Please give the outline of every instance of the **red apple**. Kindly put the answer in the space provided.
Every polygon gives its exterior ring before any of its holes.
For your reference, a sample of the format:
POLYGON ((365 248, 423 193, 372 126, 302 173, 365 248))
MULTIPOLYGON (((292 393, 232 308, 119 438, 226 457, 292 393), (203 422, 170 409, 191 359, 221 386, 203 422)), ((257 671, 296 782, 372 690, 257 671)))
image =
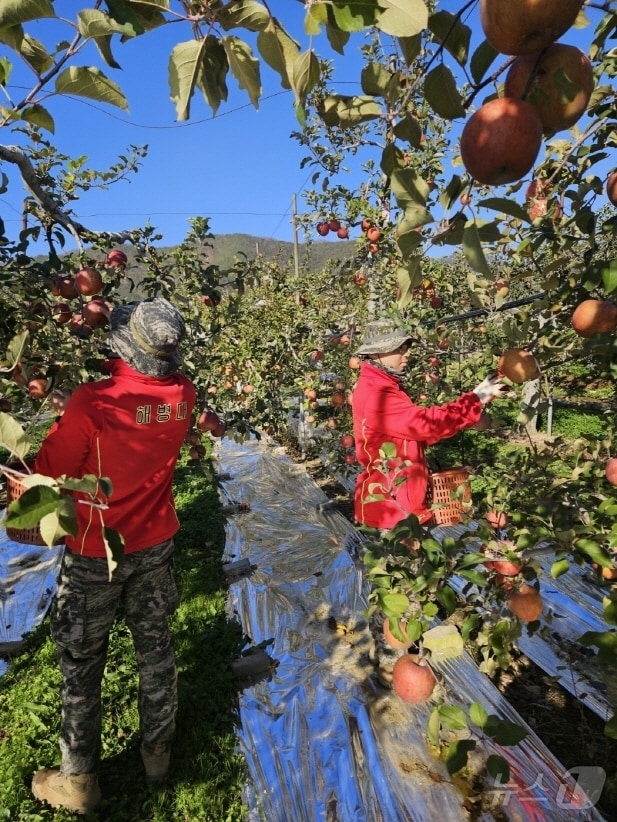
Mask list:
POLYGON ((613 171, 608 175, 606 183, 606 193, 608 198, 612 205, 617 206, 617 171, 613 171))
POLYGON ((496 98, 482 105, 466 122, 460 138, 460 148, 463 164, 471 177, 486 185, 500 185, 518 180, 528 173, 535 161, 542 143, 542 123, 534 108, 524 101, 511 98, 496 98))
POLYGON ((347 239, 349 235, 349 232, 347 227, 345 226, 341 226, 337 231, 337 237, 340 239, 347 239))
POLYGON ((108 325, 110 318, 110 309, 107 303, 102 299, 94 299, 85 303, 82 309, 82 314, 85 321, 91 328, 102 328, 108 325))
POLYGON ((205 410, 198 419, 197 426, 201 431, 213 431, 220 427, 221 421, 217 414, 210 410, 205 410))
POLYGON ((51 308, 51 316, 54 321, 59 324, 62 324, 70 322, 72 315, 72 310, 67 303, 60 302, 52 305, 51 308))
POLYGON ((426 700, 432 693, 437 681, 432 671, 425 661, 412 654, 404 654, 395 661, 392 672, 392 683, 394 692, 403 700, 410 703, 416 703, 426 700))
POLYGON ((321 222, 316 225, 316 229, 317 233, 321 236, 325 236, 329 233, 330 229, 329 222, 321 222))
POLYGON ((481 25, 487 40, 500 53, 510 55, 520 55, 546 48, 562 36, 574 23, 583 4, 584 0, 510 0, 480 0, 480 15, 481 25))
POLYGON ((95 269, 91 267, 86 267, 79 270, 75 275, 74 279, 77 292, 84 296, 91 296, 100 293, 103 286, 102 278, 99 272, 95 269))
POLYGON ((354 437, 350 434, 344 434, 340 439, 340 443, 342 448, 349 448, 354 447, 355 443, 354 437))
POLYGON ((329 231, 337 233, 341 227, 341 222, 337 219, 333 219, 328 222, 329 231))
POLYGON ((438 309, 442 307, 443 301, 441 297, 437 296, 433 296, 430 300, 430 304, 431 308, 436 309, 438 309))
POLYGON ((586 55, 577 47, 561 43, 554 43, 543 51, 518 56, 511 65, 505 78, 504 93, 506 97, 522 97, 535 108, 542 122, 544 134, 552 134, 563 129, 569 128, 577 122, 586 110, 594 87, 594 80, 592 66, 586 55))
POLYGON ((617 485, 617 457, 612 457, 607 460, 605 467, 605 475, 608 482, 612 485, 617 485))
POLYGON ((114 249, 107 253, 106 260, 106 266, 113 268, 120 267, 124 267, 128 260, 127 255, 122 251, 118 249, 114 249))
POLYGON ((43 377, 36 377, 29 380, 27 386, 29 395, 35 399, 40 399, 46 396, 47 392, 47 379, 43 377))
POLYGON ((93 331, 92 327, 87 323, 81 313, 74 313, 70 320, 70 329, 71 333, 81 339, 85 339, 92 335, 93 331))
POLYGON ((54 279, 52 286, 52 294, 63 297, 65 299, 71 299, 77 297, 78 292, 77 291, 74 278, 71 276, 59 276, 54 279))

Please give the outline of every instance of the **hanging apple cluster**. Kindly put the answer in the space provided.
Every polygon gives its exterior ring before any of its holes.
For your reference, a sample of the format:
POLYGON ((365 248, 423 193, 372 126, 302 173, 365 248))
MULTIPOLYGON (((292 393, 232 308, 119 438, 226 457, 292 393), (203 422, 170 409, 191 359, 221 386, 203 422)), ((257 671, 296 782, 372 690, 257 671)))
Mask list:
POLYGON ((507 0, 480 0, 481 24, 487 40, 501 54, 516 56, 508 70, 504 85, 504 96, 492 99, 480 106, 465 124, 460 141, 461 159, 470 176, 482 184, 492 186, 516 182, 531 170, 539 153, 543 138, 574 125, 586 111, 594 86, 592 67, 588 58, 575 46, 556 42, 575 22, 585 0, 560 0, 556 2, 511 2, 507 0), (571 88, 566 95, 563 91, 564 76, 571 88))

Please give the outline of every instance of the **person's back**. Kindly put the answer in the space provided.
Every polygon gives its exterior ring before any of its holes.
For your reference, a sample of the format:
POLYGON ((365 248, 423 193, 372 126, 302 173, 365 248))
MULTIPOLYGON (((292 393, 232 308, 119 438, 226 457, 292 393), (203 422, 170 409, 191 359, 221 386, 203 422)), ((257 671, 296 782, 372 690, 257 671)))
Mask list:
MULTIPOLYGON (((170 499, 174 468, 187 430, 195 399, 195 391, 190 381, 178 372, 164 377, 152 377, 136 371, 119 358, 107 362, 111 377, 81 386, 74 393, 54 431, 47 438, 36 462, 36 471, 45 474, 78 477, 89 474, 110 479, 113 489, 110 499, 100 499, 110 505, 103 515, 104 526, 120 531, 125 541, 125 551, 131 552, 159 543, 173 535, 179 525, 170 499)), ((91 506, 77 505, 79 531, 77 537, 67 537, 67 544, 71 549, 88 556, 105 556, 101 525, 91 506)))

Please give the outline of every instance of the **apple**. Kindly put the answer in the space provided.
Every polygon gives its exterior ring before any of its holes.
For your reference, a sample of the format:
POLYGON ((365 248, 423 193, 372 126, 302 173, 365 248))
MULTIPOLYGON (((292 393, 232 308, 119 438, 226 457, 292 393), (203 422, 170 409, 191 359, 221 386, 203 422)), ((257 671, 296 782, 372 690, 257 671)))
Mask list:
POLYGON ((613 331, 617 326, 617 305, 607 300, 589 299, 580 303, 575 309, 571 318, 572 327, 578 335, 584 338, 589 338, 597 334, 613 331))
POLYGON ((438 309, 442 307, 443 301, 441 297, 437 296, 433 296, 430 300, 430 304, 431 308, 436 309, 438 309))
POLYGON ((70 322, 72 315, 72 310, 67 303, 61 302, 51 305, 51 316, 54 321, 59 324, 62 324, 70 322))
POLYGON ((617 457, 611 457, 606 461, 605 468, 605 475, 608 482, 612 485, 617 485, 617 457))
POLYGON ((503 511, 499 511, 495 509, 491 509, 486 513, 485 518, 492 527, 496 529, 500 529, 505 528, 509 521, 508 515, 503 511))
POLYGON ((309 354, 311 361, 316 362, 323 361, 325 355, 323 350, 315 349, 309 354))
POLYGON ((189 458, 193 460, 198 460, 205 456, 206 450, 202 444, 199 443, 192 446, 189 450, 189 458))
POLYGON ((352 465, 356 463, 356 457, 354 453, 346 453, 344 456, 344 462, 349 465, 352 465))
POLYGON ((363 271, 357 271, 354 275, 354 285, 361 287, 367 284, 367 277, 363 271))
POLYGON ((486 38, 497 51, 507 55, 520 55, 546 48, 562 36, 574 23, 585 0, 510 0, 480 0, 480 22, 486 38))
POLYGON ((71 333, 81 339, 85 339, 92 335, 93 331, 92 327, 86 322, 81 312, 79 312, 72 315, 69 325, 71 333))
POLYGON ((361 364, 361 360, 358 356, 353 356, 349 358, 348 363, 349 368, 353 370, 357 370, 359 369, 361 364))
POLYGON ((71 299, 77 297, 78 292, 77 291, 74 278, 68 275, 66 276, 60 276, 55 278, 52 287, 52 294, 63 297, 65 299, 71 299))
POLYGON ((325 236, 329 233, 330 229, 328 222, 321 222, 317 224, 316 229, 317 233, 321 236, 325 236))
POLYGON ((500 278, 495 281, 494 285, 495 287, 495 292, 498 296, 503 297, 508 296, 510 290, 508 282, 504 278, 500 278))
POLYGON ((433 367, 438 368, 440 365, 440 359, 434 356, 432 356, 428 358, 428 364, 432 366, 433 367))
POLYGON ((426 662, 415 655, 409 654, 404 654, 395 661, 392 671, 392 684, 394 692, 403 700, 410 703, 418 703, 424 701, 432 694, 437 681, 432 671, 426 662))
MULTIPOLYGON (((410 639, 403 641, 394 636, 394 634, 390 626, 390 621, 387 617, 383 623, 383 635, 385 643, 390 647, 396 650, 405 650, 410 648, 413 643, 410 639)), ((401 618, 398 622, 398 627, 402 635, 406 637, 407 620, 401 618)))
POLYGON ((213 290, 213 292, 201 295, 202 303, 210 307, 214 307, 219 305, 221 301, 221 296, 219 292, 213 290))
POLYGON ((540 376, 540 370, 536 358, 529 352, 520 348, 515 348, 505 351, 501 356, 498 363, 498 370, 512 382, 517 384, 536 379, 540 376))
POLYGON ((507 73, 504 86, 505 97, 522 97, 535 108, 542 123, 544 133, 550 135, 558 131, 569 128, 577 122, 586 110, 594 87, 594 80, 592 66, 586 55, 575 46, 561 43, 553 43, 544 51, 535 52, 517 57, 511 65, 507 73))
POLYGON ((332 395, 331 400, 331 404, 336 407, 340 407, 344 405, 346 400, 345 399, 345 393, 341 391, 335 391, 332 395))
POLYGON ((369 253, 374 254, 378 252, 380 247, 379 243, 375 242, 369 242, 368 245, 368 249, 369 253))
POLYGON ((354 447, 355 443, 354 437, 350 434, 343 434, 340 439, 340 443, 341 447, 345 449, 354 447))
POLYGON ((542 123, 535 109, 527 102, 512 98, 496 98, 482 105, 466 122, 461 133, 460 148, 462 162, 470 176, 486 185, 501 185, 519 180, 532 168, 540 149, 543 133, 542 123))
POLYGON ((41 399, 45 397, 47 393, 47 379, 43 377, 34 377, 29 380, 27 384, 27 389, 30 396, 35 399, 41 399))
POLYGON ((317 398, 317 393, 315 389, 309 388, 305 388, 304 391, 304 395, 310 400, 316 400, 317 398))
POLYGON ((78 293, 84 296, 91 296, 97 294, 102 290, 103 284, 102 278, 99 272, 95 269, 91 267, 85 267, 76 272, 74 279, 75 287, 78 293))
POLYGON ((337 233, 339 231, 341 227, 341 222, 337 219, 333 219, 328 222, 329 231, 337 233))
POLYGON ((349 235, 348 227, 344 226, 340 226, 337 231, 337 237, 340 239, 347 239, 349 235))
POLYGON ((113 249, 107 254, 106 259, 106 266, 113 268, 120 267, 124 267, 128 260, 127 255, 122 251, 118 249, 113 249))
POLYGON ((214 431, 219 428, 222 422, 216 413, 210 410, 204 410, 199 417, 196 424, 197 428, 202 431, 214 431))
POLYGON ((606 183, 606 193, 608 198, 612 205, 617 206, 617 171, 613 171, 608 175, 606 183))
POLYGON ((469 193, 465 192, 460 196, 459 200, 461 204, 465 207, 469 205, 472 201, 472 195, 469 193))
POLYGON ((537 620, 541 616, 543 609, 543 602, 540 592, 534 587, 524 583, 519 589, 511 592, 506 599, 506 603, 511 612, 517 616, 522 622, 531 622, 537 620))
POLYGON ((373 222, 367 218, 363 218, 361 222, 361 230, 365 233, 367 232, 369 228, 373 225, 373 222))
POLYGON ((372 226, 367 229, 366 234, 368 240, 373 243, 377 243, 381 239, 382 233, 380 229, 376 226, 372 226))
POLYGON ((101 328, 108 326, 111 312, 109 305, 102 299, 94 299, 85 303, 82 308, 82 314, 85 321, 92 329, 101 328))

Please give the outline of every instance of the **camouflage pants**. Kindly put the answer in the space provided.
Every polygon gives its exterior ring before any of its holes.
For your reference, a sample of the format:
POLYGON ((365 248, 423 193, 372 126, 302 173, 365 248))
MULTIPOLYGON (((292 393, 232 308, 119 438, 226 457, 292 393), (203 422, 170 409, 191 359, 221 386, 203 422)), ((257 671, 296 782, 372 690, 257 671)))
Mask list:
POLYGON ((101 684, 106 662, 109 633, 120 605, 133 640, 139 677, 139 715, 142 740, 150 745, 170 742, 174 734, 177 705, 177 676, 168 618, 177 605, 177 593, 172 571, 174 544, 172 539, 151 548, 127 554, 109 582, 106 560, 81 556, 67 549, 64 555, 51 615, 51 633, 57 647, 63 680, 61 693, 62 709, 60 744, 63 771, 69 774, 91 773, 97 769, 101 745, 101 684))

